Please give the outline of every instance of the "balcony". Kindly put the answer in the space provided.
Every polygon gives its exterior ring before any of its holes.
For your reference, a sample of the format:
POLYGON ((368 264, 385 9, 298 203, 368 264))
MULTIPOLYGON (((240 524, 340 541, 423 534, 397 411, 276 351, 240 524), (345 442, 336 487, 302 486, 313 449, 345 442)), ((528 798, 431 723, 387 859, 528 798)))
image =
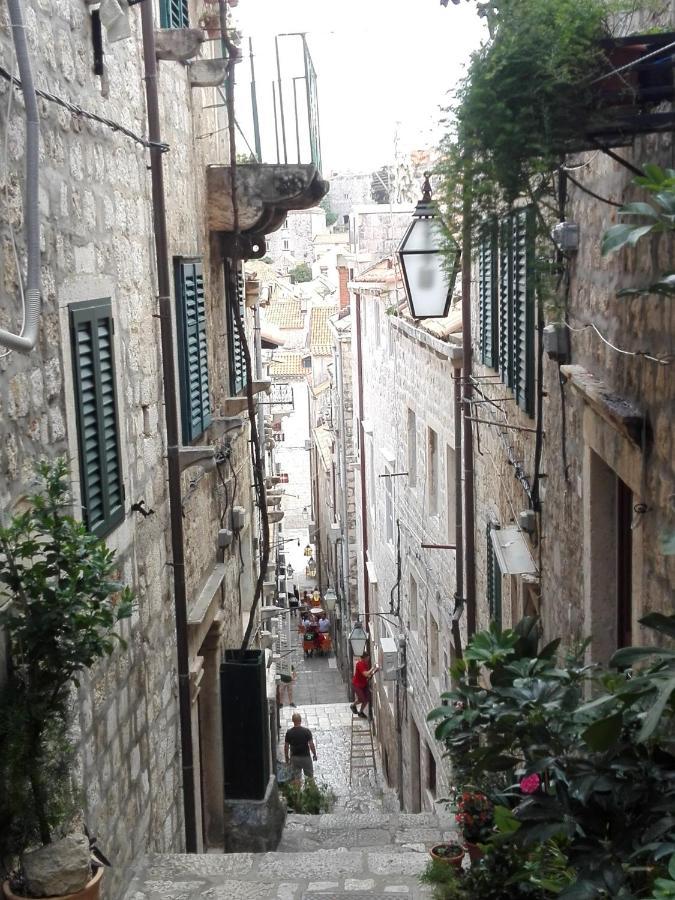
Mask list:
MULTIPOLYGON (((269 164, 248 163, 237 165, 235 180, 241 238, 236 256, 240 258, 260 258, 265 255, 265 236, 281 227, 289 210, 301 210, 316 206, 329 190, 328 182, 324 181, 316 166, 312 164, 269 164)), ((211 165, 207 167, 207 216, 209 231, 222 234, 225 254, 230 256, 228 245, 234 230, 230 166, 211 165)))
POLYGON ((330 186, 322 179, 317 78, 305 34, 283 34, 270 39, 268 45, 257 42, 255 53, 250 39, 243 44, 242 68, 247 65, 251 82, 237 94, 237 158, 246 160, 236 166, 236 193, 238 204, 240 238, 236 246, 233 241, 234 220, 231 195, 232 191, 230 166, 207 166, 208 228, 221 236, 224 255, 246 259, 263 257, 266 251, 265 236, 281 227, 289 210, 306 210, 318 205, 330 186), (261 123, 271 123, 266 129, 261 129, 261 123))

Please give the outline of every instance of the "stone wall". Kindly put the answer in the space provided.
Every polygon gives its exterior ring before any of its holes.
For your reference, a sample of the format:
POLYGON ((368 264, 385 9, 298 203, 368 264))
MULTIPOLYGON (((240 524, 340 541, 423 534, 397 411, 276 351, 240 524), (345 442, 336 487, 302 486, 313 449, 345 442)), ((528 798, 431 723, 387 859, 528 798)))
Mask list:
MULTIPOLYGON (((450 630, 455 588, 454 550, 423 549, 421 544, 454 544, 454 418, 452 400, 452 347, 425 334, 405 320, 387 316, 385 311, 394 301, 379 285, 373 292, 361 292, 365 440, 360 455, 360 466, 366 466, 368 557, 371 564, 370 611, 386 614, 368 622, 377 644, 379 637, 404 635, 407 647, 407 691, 402 691, 400 710, 403 762, 403 795, 406 809, 433 808, 432 771, 436 771, 436 796, 443 796, 448 784, 441 749, 426 722, 427 713, 440 703, 440 693, 449 688, 448 668, 452 661, 450 630), (431 506, 428 442, 429 428, 437 435, 436 504, 431 506), (401 582, 397 587, 397 519, 400 526, 401 582), (415 417, 415 443, 408 447, 409 410, 415 417), (400 627, 390 614, 392 598, 395 610, 400 591, 400 627), (422 752, 411 746, 415 728, 420 735, 422 752), (391 504, 386 500, 389 485, 391 504), (380 476, 403 472, 390 478, 380 476)), ((394 685, 378 678, 378 737, 388 756, 390 777, 396 782, 397 742, 394 685)), ((360 496, 355 506, 360 511, 360 496)))
MULTIPOLYGON (((672 360, 675 314, 668 299, 654 295, 630 298, 615 296, 619 289, 649 283, 657 273, 672 271, 672 240, 641 240, 636 247, 602 258, 600 251, 602 232, 617 220, 615 208, 596 199, 569 182, 566 219, 580 224, 580 246, 569 262, 569 291, 550 297, 543 314, 547 322, 566 321, 569 325, 571 371, 543 355, 543 501, 534 536, 523 536, 541 580, 529 587, 517 578, 504 580, 504 624, 540 608, 546 638, 561 635, 570 645, 593 632, 592 655, 603 660, 617 647, 616 532, 612 493, 618 477, 632 491, 632 638, 636 644, 650 638, 637 619, 648 610, 671 612, 675 586, 675 557, 664 546, 675 530, 674 404, 675 388, 671 364, 660 364, 642 354, 672 360), (631 439, 613 419, 617 401, 625 401, 644 422, 631 439), (605 385, 607 399, 597 405, 581 384, 605 385), (568 376, 586 372, 581 379, 568 376)), ((511 524, 530 503, 516 475, 515 460, 531 484, 534 472, 535 434, 477 424, 475 428, 477 594, 479 626, 487 626, 486 565, 488 521, 511 524)), ((576 156, 576 179, 593 192, 619 203, 646 198, 644 192, 632 185, 632 172, 602 154, 593 152, 576 156)), ((476 365, 480 388, 490 398, 502 398, 500 414, 483 406, 480 415, 518 427, 535 428, 536 420, 519 411, 509 390, 493 377, 495 371, 476 365)), ((649 162, 672 167, 672 135, 637 137, 632 147, 621 148, 621 155, 638 168, 649 162)), ((672 14, 657 22, 646 11, 634 30, 658 25, 673 28, 672 14)), ((477 300, 474 296, 474 337, 476 342, 477 300)))
MULTIPOLYGON (((73 301, 112 297, 121 449, 126 496, 126 518, 106 540, 118 553, 120 577, 136 590, 134 617, 120 629, 129 644, 83 678, 79 701, 86 820, 115 866, 108 880, 111 897, 128 875, 128 864, 143 850, 176 851, 184 846, 175 645, 160 346, 148 152, 123 135, 40 100, 41 145, 40 200, 43 300, 38 346, 31 355, 0 355, 0 506, 7 515, 31 484, 33 462, 41 456, 70 456, 76 512, 79 516, 79 473, 68 308, 73 301), (142 499, 154 512, 148 519, 130 511, 130 505, 142 499)), ((171 149, 164 155, 169 256, 201 256, 205 261, 211 400, 216 413, 229 392, 221 263, 211 252, 205 225, 204 166, 225 159, 222 138, 195 140, 214 126, 212 89, 190 89, 184 65, 162 62, 159 83, 163 138, 171 149)), ((140 6, 129 8, 132 38, 105 46, 105 79, 92 74, 91 30, 86 6, 74 1, 26 3, 28 34, 38 85, 80 106, 121 123, 141 135, 147 134, 140 29, 140 6)), ((231 462, 221 466, 222 479, 195 466, 183 475, 188 605, 192 606, 217 559, 216 533, 224 506, 236 502, 251 510, 247 433, 220 442, 231 462)), ((0 218, 0 324, 17 331, 22 319, 8 225, 11 221, 22 258, 23 102, 18 94, 7 122, 7 82, 0 84, 0 131, 7 129, 9 158, 1 161, 0 181, 7 186, 9 207, 0 218)), ((237 585, 239 565, 236 542, 225 553, 226 572, 216 609, 223 607, 223 643, 238 646, 241 634, 237 585)), ((15 67, 5 5, 0 10, 0 62, 11 72, 15 67)))

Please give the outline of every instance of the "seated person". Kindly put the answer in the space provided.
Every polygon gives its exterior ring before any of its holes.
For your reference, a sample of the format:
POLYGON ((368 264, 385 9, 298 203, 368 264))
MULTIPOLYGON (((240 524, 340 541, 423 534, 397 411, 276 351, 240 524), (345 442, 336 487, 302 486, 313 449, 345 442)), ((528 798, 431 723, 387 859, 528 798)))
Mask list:
POLYGON ((324 612, 319 619, 319 632, 323 634, 330 632, 330 622, 328 618, 324 612))

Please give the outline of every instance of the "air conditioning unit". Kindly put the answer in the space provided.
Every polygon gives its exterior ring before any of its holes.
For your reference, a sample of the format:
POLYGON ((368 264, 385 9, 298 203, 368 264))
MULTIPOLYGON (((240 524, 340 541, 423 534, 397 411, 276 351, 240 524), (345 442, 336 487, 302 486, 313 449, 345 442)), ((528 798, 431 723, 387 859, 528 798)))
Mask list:
POLYGON ((379 642, 378 664, 382 673, 382 676, 385 681, 395 681, 398 677, 398 669, 399 665, 398 658, 398 649, 396 640, 388 637, 382 637, 379 642))

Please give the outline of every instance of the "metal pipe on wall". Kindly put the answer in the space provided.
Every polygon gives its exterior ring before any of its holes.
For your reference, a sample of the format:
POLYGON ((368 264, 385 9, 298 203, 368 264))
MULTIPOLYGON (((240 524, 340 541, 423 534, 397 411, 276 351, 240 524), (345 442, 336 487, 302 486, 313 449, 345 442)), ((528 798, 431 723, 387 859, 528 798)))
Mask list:
POLYGON ((462 374, 464 414, 462 418, 463 426, 464 506, 465 525, 464 542, 464 567, 465 595, 468 638, 474 634, 476 627, 475 550, 475 516, 473 450, 473 425, 470 419, 473 393, 472 374, 471 280, 471 250, 472 216, 471 201, 472 197, 470 167, 466 160, 463 192, 462 246, 462 290, 461 294, 463 355, 462 374))
POLYGON ((158 291, 167 446, 173 582, 176 626, 179 712, 181 745, 182 782, 185 826, 185 846, 188 853, 197 853, 197 832, 190 689, 187 623, 187 606, 179 449, 180 441, 171 306, 171 276, 169 263, 161 139, 154 24, 152 3, 141 3, 141 12, 148 126, 148 135, 153 144, 150 150, 152 196, 158 291))
MULTIPOLYGON (((455 598, 455 606, 464 602, 464 588, 463 569, 464 565, 463 550, 463 535, 462 460, 462 402, 461 369, 454 369, 454 426, 455 448, 455 545, 456 549, 455 560, 456 581, 455 598)), ((461 656, 461 634, 458 620, 453 614, 452 629, 456 657, 461 656)))

